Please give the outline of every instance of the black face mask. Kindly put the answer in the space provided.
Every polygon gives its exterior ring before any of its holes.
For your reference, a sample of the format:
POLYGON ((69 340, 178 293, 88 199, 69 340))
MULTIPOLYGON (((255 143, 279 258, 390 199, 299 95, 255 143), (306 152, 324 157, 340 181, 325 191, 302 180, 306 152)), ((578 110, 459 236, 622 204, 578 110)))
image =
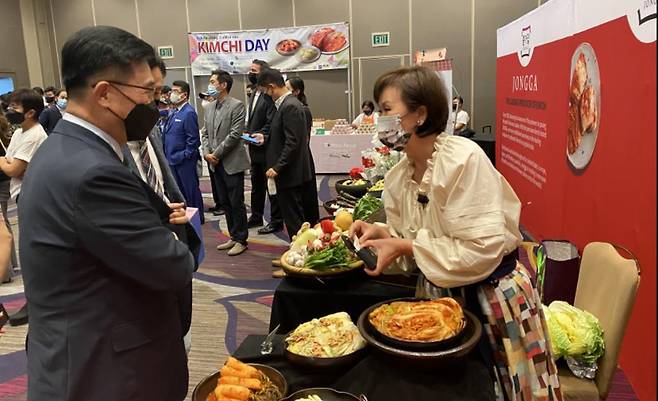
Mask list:
POLYGON ((19 112, 12 110, 8 110, 5 115, 9 123, 13 125, 17 125, 22 123, 26 120, 25 119, 24 113, 19 112))
POLYGON ((248 78, 250 82, 250 83, 255 85, 257 83, 258 75, 258 74, 249 72, 251 73, 248 74, 248 78))
POLYGON ((455 111, 457 110, 457 105, 455 104, 452 105, 452 110, 455 111))
MULTIPOLYGON (((153 128, 160 118, 160 113, 154 101, 147 104, 138 104, 120 90, 115 87, 122 95, 132 102, 135 106, 130 112, 127 117, 123 119, 127 138, 127 141, 142 141, 146 139, 153 128)), ((115 116, 120 117, 110 109, 108 108, 115 116)))
POLYGON ((371 115, 373 111, 369 109, 365 109, 367 110, 363 110, 363 113, 368 116, 371 115))
POLYGON ((45 96, 45 99, 46 103, 50 103, 49 104, 54 102, 55 100, 55 96, 45 96))

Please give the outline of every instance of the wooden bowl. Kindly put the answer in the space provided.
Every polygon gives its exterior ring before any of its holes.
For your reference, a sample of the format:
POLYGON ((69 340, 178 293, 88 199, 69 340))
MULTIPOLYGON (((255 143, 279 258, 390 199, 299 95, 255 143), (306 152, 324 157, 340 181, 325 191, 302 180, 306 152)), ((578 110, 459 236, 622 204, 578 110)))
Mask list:
POLYGON ((342 267, 330 268, 322 270, 316 270, 308 268, 292 266, 286 262, 289 251, 286 251, 281 257, 281 267, 288 275, 300 277, 324 277, 342 275, 353 272, 355 270, 362 268, 364 264, 360 259, 353 262, 347 267, 342 267))
MULTIPOLYGON (((191 400, 194 401, 206 401, 209 394, 215 390, 220 374, 219 370, 214 373, 207 376, 198 383, 193 392, 191 400)), ((274 385, 278 387, 284 398, 288 391, 288 385, 286 379, 278 370, 266 365, 250 363, 247 365, 254 367, 260 371, 271 380, 274 385)))

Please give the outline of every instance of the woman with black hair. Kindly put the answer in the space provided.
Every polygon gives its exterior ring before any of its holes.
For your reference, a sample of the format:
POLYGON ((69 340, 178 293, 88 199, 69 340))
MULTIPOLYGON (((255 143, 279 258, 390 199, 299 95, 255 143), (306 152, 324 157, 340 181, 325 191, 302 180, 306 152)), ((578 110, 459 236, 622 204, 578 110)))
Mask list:
POLYGON ((286 82, 286 86, 291 93, 303 104, 306 118, 307 135, 309 150, 309 154, 311 161, 311 168, 313 179, 309 181, 303 186, 302 199, 305 220, 314 226, 319 220, 319 213, 317 187, 315 176, 315 171, 314 162, 310 145, 310 136, 313 118, 306 99, 304 81, 299 77, 291 77, 286 82))
POLYGON ((363 123, 375 125, 377 122, 379 115, 375 110, 375 106, 373 102, 369 100, 365 100, 361 105, 362 113, 357 116, 351 124, 353 128, 357 128, 363 123))

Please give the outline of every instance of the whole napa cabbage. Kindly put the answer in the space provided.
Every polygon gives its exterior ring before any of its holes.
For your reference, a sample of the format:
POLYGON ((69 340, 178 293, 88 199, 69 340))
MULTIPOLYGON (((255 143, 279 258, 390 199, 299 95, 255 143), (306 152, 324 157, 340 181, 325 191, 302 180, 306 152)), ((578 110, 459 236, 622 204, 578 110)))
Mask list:
POLYGON ((570 357, 586 363, 595 363, 604 353, 603 331, 597 318, 590 313, 574 307, 563 301, 554 301, 548 307, 543 306, 553 351, 553 355, 555 359, 562 357, 570 357))

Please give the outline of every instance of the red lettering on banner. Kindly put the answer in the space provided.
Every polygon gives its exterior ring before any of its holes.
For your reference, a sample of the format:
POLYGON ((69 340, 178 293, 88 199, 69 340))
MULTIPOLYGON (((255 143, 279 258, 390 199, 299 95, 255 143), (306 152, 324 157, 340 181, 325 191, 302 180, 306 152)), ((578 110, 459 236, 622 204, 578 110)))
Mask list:
POLYGON ((219 42, 210 42, 209 45, 209 50, 207 50, 211 53, 217 53, 220 51, 219 48, 219 42))
POLYGON ((207 42, 198 42, 198 52, 201 53, 208 53, 207 42))

